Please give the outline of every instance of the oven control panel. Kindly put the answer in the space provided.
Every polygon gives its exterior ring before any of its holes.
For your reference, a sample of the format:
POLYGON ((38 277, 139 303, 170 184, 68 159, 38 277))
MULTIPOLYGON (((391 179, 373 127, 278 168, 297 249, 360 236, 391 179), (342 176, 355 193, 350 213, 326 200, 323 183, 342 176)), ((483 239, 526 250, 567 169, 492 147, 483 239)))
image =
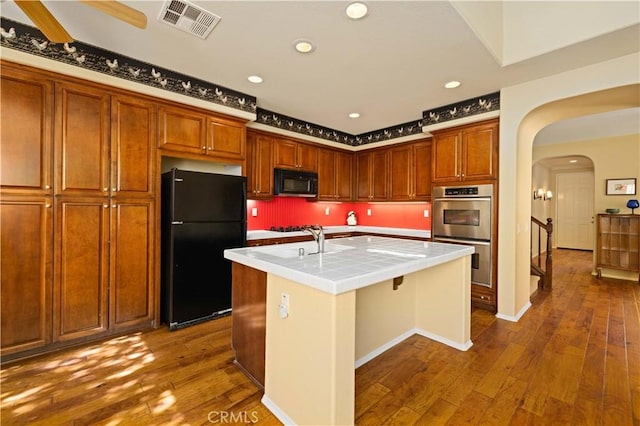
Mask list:
POLYGON ((476 186, 474 187, 457 187, 445 188, 445 196, 450 196, 471 195, 478 195, 478 187, 476 186))

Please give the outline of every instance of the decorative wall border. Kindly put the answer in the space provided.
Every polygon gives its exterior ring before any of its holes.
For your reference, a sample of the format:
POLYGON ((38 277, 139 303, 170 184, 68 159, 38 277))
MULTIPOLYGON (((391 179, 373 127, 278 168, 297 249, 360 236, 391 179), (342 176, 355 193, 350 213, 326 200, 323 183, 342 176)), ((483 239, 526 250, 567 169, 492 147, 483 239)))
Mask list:
POLYGON ((255 113, 257 109, 257 101, 256 97, 151 64, 79 41, 75 41, 69 44, 51 43, 46 38, 38 29, 4 18, 0 18, 0 44, 5 47, 116 77, 153 87, 188 96, 245 112, 255 113))
POLYGON ((465 100, 460 102, 444 106, 429 110, 423 112, 423 118, 424 126, 427 126, 460 119, 489 112, 500 110, 500 92, 495 92, 490 94, 465 100))
POLYGON ((423 133, 423 127, 500 110, 500 91, 423 112, 423 118, 357 135, 353 135, 257 107, 257 101, 255 97, 183 74, 140 61, 136 59, 78 41, 68 44, 50 43, 38 29, 4 18, 0 17, 0 45, 5 47, 142 84, 232 108, 237 110, 256 114, 256 122, 269 126, 350 146, 359 146, 423 133))

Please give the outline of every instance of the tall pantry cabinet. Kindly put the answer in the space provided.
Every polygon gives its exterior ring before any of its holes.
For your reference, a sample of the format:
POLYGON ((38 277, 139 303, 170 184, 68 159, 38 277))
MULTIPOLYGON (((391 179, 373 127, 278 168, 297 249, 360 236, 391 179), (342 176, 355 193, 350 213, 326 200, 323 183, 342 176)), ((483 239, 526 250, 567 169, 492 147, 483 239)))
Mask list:
POLYGON ((1 312, 2 356, 107 333, 114 330, 152 325, 154 317, 154 249, 155 243, 153 150, 155 146, 156 105, 143 99, 110 93, 98 86, 49 80, 47 75, 33 74, 21 68, 4 65, 2 71, 1 187, 2 253, 1 312))

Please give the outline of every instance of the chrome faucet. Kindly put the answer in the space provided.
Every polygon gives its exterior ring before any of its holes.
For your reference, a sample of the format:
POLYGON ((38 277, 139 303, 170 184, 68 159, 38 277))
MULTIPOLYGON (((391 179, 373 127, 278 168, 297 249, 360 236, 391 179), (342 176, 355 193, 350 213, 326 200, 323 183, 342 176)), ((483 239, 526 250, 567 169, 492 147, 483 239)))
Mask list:
POLYGON ((324 253, 324 239, 325 241, 323 228, 321 225, 317 225, 314 227, 308 226, 304 228, 311 233, 318 246, 318 253, 324 253))

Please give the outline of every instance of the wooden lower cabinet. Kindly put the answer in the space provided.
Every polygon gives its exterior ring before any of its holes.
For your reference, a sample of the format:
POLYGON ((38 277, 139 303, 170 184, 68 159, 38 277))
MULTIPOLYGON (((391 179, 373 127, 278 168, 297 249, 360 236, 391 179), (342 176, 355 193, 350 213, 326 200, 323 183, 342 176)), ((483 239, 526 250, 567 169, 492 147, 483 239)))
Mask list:
POLYGON ((232 265, 232 345, 235 355, 235 363, 258 385, 264 389, 265 369, 266 304, 267 273, 235 262, 232 265))
POLYGON ((153 200, 133 199, 112 201, 110 224, 110 263, 109 324, 111 329, 120 329, 141 326, 153 327, 154 313, 154 278, 155 225, 154 204, 153 200))
POLYGON ((56 202, 56 277, 54 284, 55 301, 54 334, 56 341, 66 341, 89 336, 107 331, 108 325, 108 271, 109 249, 109 215, 110 207, 108 199, 63 199, 56 202))
POLYGON ((52 317, 52 284, 53 210, 50 197, 31 197, 22 199, 9 196, 2 196, 0 211, 0 226, 2 230, 0 257, 2 272, 0 276, 0 316, 1 356, 42 347, 50 343, 52 339, 51 321, 52 317))

